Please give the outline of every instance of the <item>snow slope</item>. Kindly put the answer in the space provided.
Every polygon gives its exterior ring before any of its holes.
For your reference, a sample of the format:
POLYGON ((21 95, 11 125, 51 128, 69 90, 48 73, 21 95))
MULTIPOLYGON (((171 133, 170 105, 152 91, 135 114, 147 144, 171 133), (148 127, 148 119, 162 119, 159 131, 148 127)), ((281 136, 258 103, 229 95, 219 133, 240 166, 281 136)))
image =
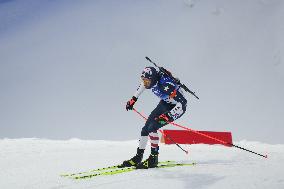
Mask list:
MULTIPOLYGON (((238 189, 242 188, 249 189, 280 189, 284 188, 284 167, 283 163, 284 159, 284 145, 270 145, 257 142, 242 141, 235 144, 254 150, 260 153, 267 153, 269 158, 265 159, 237 149, 220 146, 196 145, 189 146, 190 152, 187 156, 175 146, 169 146, 161 145, 160 156, 160 161, 167 160, 176 160, 182 162, 198 162, 196 166, 146 170, 142 170, 111 176, 97 177, 87 180, 82 180, 76 181, 60 177, 60 174, 65 173, 82 171, 117 164, 133 155, 137 145, 137 141, 123 141, 119 142, 109 141, 91 141, 75 139, 61 141, 30 138, 32 139, 4 139, 0 140, 0 189, 7 189, 84 189, 93 188, 114 189, 121 188, 130 189, 135 188, 140 189, 150 187, 155 189, 166 188, 184 189, 187 188, 195 189, 199 188, 212 189, 238 189)), ((149 150, 146 154, 148 157, 149 150)))

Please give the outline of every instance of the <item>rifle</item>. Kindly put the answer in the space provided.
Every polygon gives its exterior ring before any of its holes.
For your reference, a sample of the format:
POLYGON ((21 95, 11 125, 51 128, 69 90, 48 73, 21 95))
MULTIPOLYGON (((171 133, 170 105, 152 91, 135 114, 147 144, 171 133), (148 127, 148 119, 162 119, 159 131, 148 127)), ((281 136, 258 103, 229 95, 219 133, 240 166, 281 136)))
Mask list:
POLYGON ((161 71, 159 72, 161 72, 169 77, 171 77, 174 81, 175 82, 183 88, 186 92, 188 92, 192 95, 198 99, 200 98, 194 93, 196 92, 193 92, 189 89, 188 88, 186 85, 181 83, 180 80, 174 77, 173 76, 169 71, 164 68, 159 66, 148 57, 146 56, 145 58, 150 62, 156 67, 161 71))

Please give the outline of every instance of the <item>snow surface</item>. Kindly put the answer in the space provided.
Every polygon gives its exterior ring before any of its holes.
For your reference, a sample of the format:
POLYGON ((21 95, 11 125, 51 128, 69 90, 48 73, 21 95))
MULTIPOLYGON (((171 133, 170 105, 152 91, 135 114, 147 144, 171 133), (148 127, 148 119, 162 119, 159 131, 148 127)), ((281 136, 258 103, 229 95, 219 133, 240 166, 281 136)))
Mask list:
MULTIPOLYGON (((60 177, 59 174, 78 172, 117 164, 134 155, 137 144, 137 141, 122 141, 118 142, 110 141, 91 141, 75 139, 65 140, 49 140, 43 139, 32 138, 28 139, 4 139, 0 140, 0 165, 1 169, 0 174, 0 189, 59 189, 72 188, 76 189, 101 188, 105 189, 130 188, 173 188, 178 189, 189 188, 193 189, 198 188, 215 189, 238 189, 242 188, 249 189, 284 189, 284 166, 283 162, 284 158, 284 144, 273 145, 256 142, 242 141, 234 144, 262 153, 267 154, 270 158, 266 159, 238 149, 221 146, 199 145, 183 146, 190 149, 189 155, 185 154, 174 145, 161 145, 160 156, 160 161, 167 160, 175 160, 181 162, 195 162, 199 164, 195 166, 145 170, 141 170, 117 175, 97 177, 90 179, 78 181, 60 177)), ((150 153, 147 149, 145 157, 150 153)))

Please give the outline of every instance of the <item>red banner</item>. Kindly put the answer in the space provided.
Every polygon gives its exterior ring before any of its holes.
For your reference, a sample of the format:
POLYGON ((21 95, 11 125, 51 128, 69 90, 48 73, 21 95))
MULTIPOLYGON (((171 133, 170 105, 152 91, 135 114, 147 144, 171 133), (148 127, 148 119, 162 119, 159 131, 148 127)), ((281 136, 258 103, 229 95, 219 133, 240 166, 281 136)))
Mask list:
POLYGON ((227 146, 231 146, 218 141, 218 140, 211 139, 215 138, 228 143, 232 144, 232 136, 231 132, 223 132, 203 131, 198 131, 199 133, 210 136, 211 138, 209 138, 191 131, 185 130, 163 130, 163 135, 160 142, 164 142, 166 144, 174 144, 173 141, 179 144, 221 144, 227 146))

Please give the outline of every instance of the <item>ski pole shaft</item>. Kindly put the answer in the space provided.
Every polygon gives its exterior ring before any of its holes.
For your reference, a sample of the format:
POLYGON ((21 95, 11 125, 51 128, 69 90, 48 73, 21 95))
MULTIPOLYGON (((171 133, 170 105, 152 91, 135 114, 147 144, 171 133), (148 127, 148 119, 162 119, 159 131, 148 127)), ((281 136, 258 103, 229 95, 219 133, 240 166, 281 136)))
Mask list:
POLYGON ((229 144, 235 147, 243 150, 257 155, 261 156, 265 158, 269 158, 268 157, 267 155, 263 155, 255 152, 241 147, 233 144, 229 144))
POLYGON ((165 134, 162 130, 158 130, 162 133, 162 135, 170 140, 172 141, 170 142, 172 142, 177 146, 183 151, 187 154, 188 154, 188 151, 183 149, 180 145, 173 140, 170 136, 165 134))
POLYGON ((258 153, 255 152, 244 148, 239 146, 235 145, 232 143, 227 142, 205 134, 192 129, 185 127, 175 123, 171 122, 172 123, 169 123, 173 125, 184 129, 195 133, 203 136, 214 140, 224 144, 227 145, 235 147, 248 152, 255 154, 262 157, 267 158, 267 155, 265 155, 258 153))
MULTIPOLYGON (((175 123, 174 122, 170 122, 168 123, 178 127, 182 128, 189 131, 200 135, 211 139, 219 142, 226 145, 232 146, 237 148, 254 154, 265 158, 269 158, 267 157, 269 156, 261 154, 250 150, 233 144, 234 143, 227 142, 211 136, 205 134, 200 132, 183 126, 175 123)), ((139 112, 135 109, 133 110, 140 115, 145 118, 145 116, 144 116, 139 112)))
MULTIPOLYGON (((163 131, 159 130, 160 133, 161 131, 161 134, 169 139, 177 146, 183 151, 187 154, 188 154, 188 151, 183 149, 180 145, 175 142, 172 138, 167 135, 165 135, 163 131)), ((144 119, 146 120, 148 119, 134 108, 133 109, 134 111, 144 119)))

